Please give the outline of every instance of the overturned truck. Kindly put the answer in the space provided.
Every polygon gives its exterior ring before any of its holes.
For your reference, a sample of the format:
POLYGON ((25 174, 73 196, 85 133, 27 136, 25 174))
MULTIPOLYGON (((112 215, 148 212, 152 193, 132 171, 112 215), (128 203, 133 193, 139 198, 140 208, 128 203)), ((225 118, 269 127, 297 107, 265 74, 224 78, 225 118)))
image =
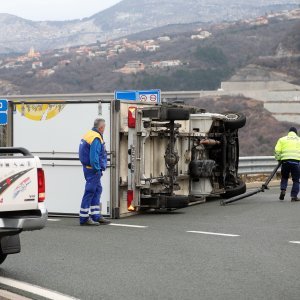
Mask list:
POLYGON ((106 119, 107 127, 104 137, 109 157, 109 167, 103 176, 102 214, 115 218, 126 216, 139 211, 153 209, 168 209, 181 208, 197 201, 203 201, 210 196, 232 197, 246 192, 246 185, 238 178, 239 145, 238 130, 245 125, 246 119, 243 114, 231 112, 219 114, 206 112, 199 108, 176 104, 152 104, 141 102, 109 100, 105 101, 94 100, 82 101, 78 95, 76 99, 65 96, 57 99, 38 97, 32 99, 19 97, 10 98, 11 123, 9 145, 25 147, 40 157, 46 174, 48 207, 50 213, 63 214, 74 214, 78 211, 84 187, 84 181, 77 153, 79 140, 86 130, 90 129, 94 118, 99 115, 106 119))
POLYGON ((166 105, 150 107, 129 106, 123 109, 124 117, 128 110, 128 126, 122 127, 121 132, 120 144, 128 148, 128 160, 120 161, 121 180, 127 176, 127 182, 122 182, 121 187, 124 186, 128 194, 128 210, 143 209, 179 208, 186 206, 191 202, 204 200, 207 196, 218 195, 227 198, 241 194, 246 191, 246 186, 238 177, 239 146, 238 137, 238 129, 244 126, 246 121, 245 116, 239 113, 212 114, 196 108, 176 105, 166 105))

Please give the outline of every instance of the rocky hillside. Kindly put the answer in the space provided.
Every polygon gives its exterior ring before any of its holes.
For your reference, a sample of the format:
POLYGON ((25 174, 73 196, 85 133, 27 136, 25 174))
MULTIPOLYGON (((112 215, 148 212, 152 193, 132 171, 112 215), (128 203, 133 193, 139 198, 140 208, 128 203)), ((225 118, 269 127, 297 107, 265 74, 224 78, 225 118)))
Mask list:
POLYGON ((77 20, 62 22, 35 22, 5 14, 0 14, 0 53, 21 52, 26 52, 32 46, 41 51, 42 50, 54 49, 77 45, 91 44, 96 42, 118 37, 169 24, 176 24, 196 22, 219 22, 225 20, 229 21, 253 17, 265 14, 267 12, 296 8, 299 4, 298 0, 264 0, 253 3, 245 0, 152 0, 124 0, 108 9, 83 20, 77 20))
MULTIPOLYGON (((300 19, 290 19, 291 13, 282 18, 265 18, 268 24, 257 25, 256 18, 250 23, 224 23, 202 27, 203 32, 210 34, 207 38, 198 40, 190 37, 199 34, 199 24, 181 25, 176 25, 174 31, 167 36, 167 41, 160 41, 158 35, 154 36, 154 31, 139 34, 140 40, 130 36, 127 40, 116 40, 106 44, 99 43, 84 47, 77 47, 61 50, 50 51, 35 58, 30 58, 22 56, 11 59, 6 58, 0 59, 0 79, 12 83, 16 88, 16 93, 29 94, 100 92, 111 92, 117 89, 144 89, 159 88, 163 90, 214 90, 220 87, 220 83, 229 79, 244 80, 254 77, 261 80, 270 80, 275 77, 285 81, 294 82, 299 80, 299 63, 297 45, 297 37, 300 19), (132 65, 132 61, 140 67, 127 68, 127 74, 125 66, 132 65), (156 47, 154 51, 147 51, 145 47, 149 46, 156 47), (293 64, 289 63, 290 59, 295 60, 293 64), (290 56, 281 56, 285 53, 290 56)), ((12 93, 11 89, 4 89, 0 88, 0 94, 12 93)), ((300 9, 297 16, 300 18, 300 9)))
POLYGON ((289 33, 280 42, 272 55, 262 56, 255 60, 256 65, 257 65, 270 73, 275 72, 278 74, 281 74, 281 76, 289 76, 289 82, 300 85, 300 22, 297 22, 292 28, 289 33))

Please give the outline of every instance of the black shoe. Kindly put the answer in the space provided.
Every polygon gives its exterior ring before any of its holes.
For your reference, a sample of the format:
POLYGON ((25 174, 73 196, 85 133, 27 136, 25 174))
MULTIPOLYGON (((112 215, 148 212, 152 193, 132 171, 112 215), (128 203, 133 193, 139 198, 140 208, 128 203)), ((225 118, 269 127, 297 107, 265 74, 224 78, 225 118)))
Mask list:
POLYGON ((89 220, 84 223, 81 223, 80 226, 99 226, 100 224, 99 223, 92 220, 93 219, 87 219, 89 220))
POLYGON ((107 225, 111 223, 110 221, 102 217, 101 217, 98 222, 100 222, 97 224, 102 225, 107 225))
POLYGON ((291 199, 291 203, 292 202, 300 201, 300 199, 297 197, 292 197, 291 199))
POLYGON ((285 196, 285 190, 281 190, 280 197, 279 195, 279 200, 284 200, 285 196))

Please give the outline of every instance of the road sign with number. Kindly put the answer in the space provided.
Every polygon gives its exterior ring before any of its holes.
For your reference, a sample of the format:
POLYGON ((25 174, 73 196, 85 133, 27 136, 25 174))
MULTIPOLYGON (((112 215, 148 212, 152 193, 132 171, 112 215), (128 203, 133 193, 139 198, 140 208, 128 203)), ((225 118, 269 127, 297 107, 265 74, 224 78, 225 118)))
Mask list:
POLYGON ((8 121, 7 111, 8 109, 8 101, 5 99, 0 99, 0 125, 6 125, 8 121))
POLYGON ((118 100, 133 101, 137 101, 155 103, 160 103, 161 101, 161 91, 159 90, 128 90, 126 91, 115 91, 115 99, 118 100))

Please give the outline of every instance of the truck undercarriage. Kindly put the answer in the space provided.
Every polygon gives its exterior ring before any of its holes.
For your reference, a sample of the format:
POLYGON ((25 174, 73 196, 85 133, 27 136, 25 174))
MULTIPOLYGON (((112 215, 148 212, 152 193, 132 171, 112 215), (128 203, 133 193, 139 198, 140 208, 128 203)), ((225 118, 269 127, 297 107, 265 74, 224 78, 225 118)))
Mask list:
POLYGON ((140 210, 152 208, 160 209, 165 208, 177 208, 187 206, 189 202, 196 201, 206 196, 220 196, 226 198, 232 197, 246 192, 246 186, 238 176, 239 147, 238 134, 238 129, 245 125, 246 119, 244 115, 239 113, 210 114, 198 109, 185 107, 163 106, 159 108, 143 108, 141 115, 141 131, 136 133, 141 136, 144 134, 149 138, 155 136, 167 139, 164 157, 164 161, 166 170, 166 174, 159 177, 147 179, 153 184, 144 186, 140 185, 140 210), (180 177, 188 176, 189 186, 189 191, 188 195, 184 195, 180 194, 180 177), (184 157, 181 157, 178 152, 178 140, 182 138, 188 140, 185 144, 186 148, 184 152, 184 157), (184 160, 189 167, 185 175, 178 166, 179 160, 184 160), (189 132, 180 132, 183 125, 181 121, 189 121, 189 132), (155 188, 154 179, 159 186, 155 188))

